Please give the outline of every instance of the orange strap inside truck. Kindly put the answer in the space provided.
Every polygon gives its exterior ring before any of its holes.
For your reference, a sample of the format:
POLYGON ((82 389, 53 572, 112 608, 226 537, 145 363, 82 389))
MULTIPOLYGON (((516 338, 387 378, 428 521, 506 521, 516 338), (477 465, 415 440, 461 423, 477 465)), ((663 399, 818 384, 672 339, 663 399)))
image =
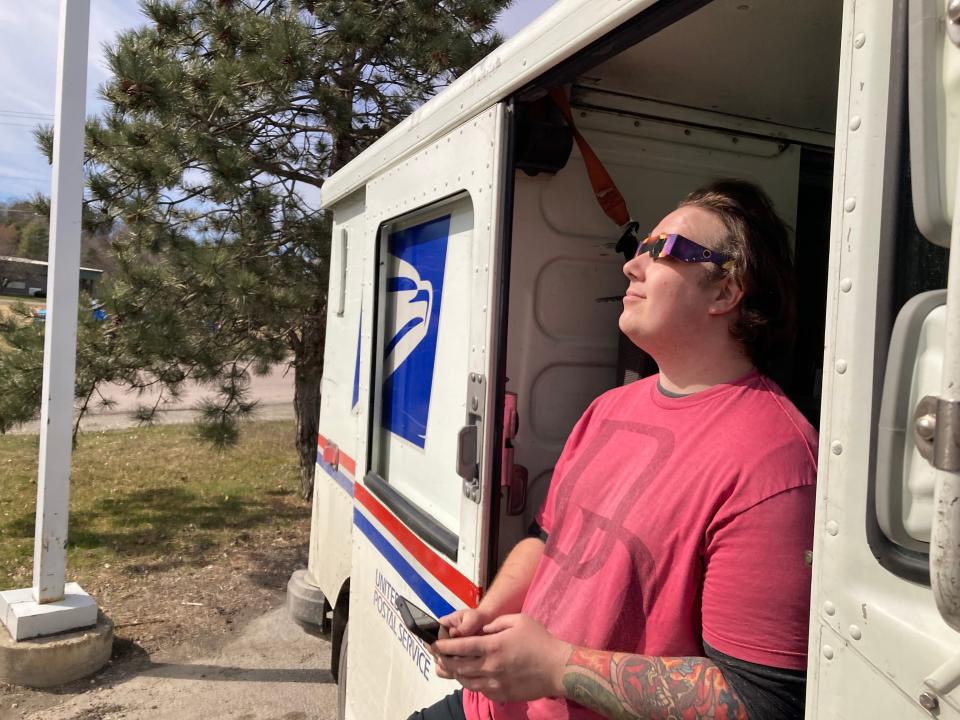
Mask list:
POLYGON ((627 261, 634 256, 638 242, 637 235, 639 224, 631 220, 624 198, 610 175, 582 133, 577 129, 570 104, 566 94, 562 87, 553 87, 550 92, 550 96, 562 113, 573 134, 585 163, 587 173, 598 203, 608 217, 619 227, 624 228, 624 232, 616 245, 616 250, 624 254, 627 261))

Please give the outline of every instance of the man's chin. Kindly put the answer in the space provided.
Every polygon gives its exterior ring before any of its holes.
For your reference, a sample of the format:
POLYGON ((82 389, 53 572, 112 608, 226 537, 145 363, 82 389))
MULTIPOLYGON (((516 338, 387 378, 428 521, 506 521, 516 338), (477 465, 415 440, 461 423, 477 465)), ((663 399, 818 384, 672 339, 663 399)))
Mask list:
POLYGON ((649 352, 647 347, 649 344, 649 338, 639 329, 623 321, 622 316, 618 327, 622 333, 636 346, 645 352, 649 352))
POLYGON ((630 308, 624 308, 618 318, 618 324, 620 331, 629 336, 638 330, 638 318, 632 313, 630 308))

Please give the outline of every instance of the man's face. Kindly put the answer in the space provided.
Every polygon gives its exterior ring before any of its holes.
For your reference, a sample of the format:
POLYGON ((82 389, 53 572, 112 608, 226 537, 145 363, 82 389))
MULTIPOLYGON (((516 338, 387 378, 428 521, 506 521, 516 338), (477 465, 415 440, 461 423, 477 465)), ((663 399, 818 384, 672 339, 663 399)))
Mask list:
MULTIPOLYGON (((707 337, 704 331, 714 320, 718 283, 706 281, 714 266, 710 263, 688 263, 669 256, 652 259, 648 252, 627 262, 623 268, 629 282, 619 323, 621 330, 637 345, 656 358, 667 353, 695 348, 697 340, 707 337)), ((708 248, 717 250, 726 230, 720 219, 711 212, 695 206, 684 206, 670 213, 654 228, 651 235, 678 233, 708 248)))

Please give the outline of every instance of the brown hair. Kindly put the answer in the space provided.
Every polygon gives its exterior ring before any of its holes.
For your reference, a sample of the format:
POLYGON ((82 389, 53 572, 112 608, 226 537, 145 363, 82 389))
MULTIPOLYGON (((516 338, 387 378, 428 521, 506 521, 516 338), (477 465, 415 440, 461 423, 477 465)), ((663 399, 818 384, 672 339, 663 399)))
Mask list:
POLYGON ((769 197, 758 186, 742 180, 724 179, 690 193, 679 206, 695 206, 714 213, 722 222, 728 232, 717 249, 732 256, 732 265, 725 269, 714 265, 708 278, 713 281, 731 273, 739 282, 745 292, 739 307, 739 316, 730 328, 732 336, 742 343, 750 358, 760 371, 769 374, 782 363, 793 342, 795 318, 794 282, 787 227, 777 215, 769 197))

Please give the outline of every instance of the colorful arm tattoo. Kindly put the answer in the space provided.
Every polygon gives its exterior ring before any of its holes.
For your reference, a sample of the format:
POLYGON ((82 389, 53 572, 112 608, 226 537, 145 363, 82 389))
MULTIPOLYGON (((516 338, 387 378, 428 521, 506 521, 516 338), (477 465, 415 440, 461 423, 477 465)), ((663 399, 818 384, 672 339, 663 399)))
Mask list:
POLYGON ((748 720, 743 704, 724 678, 719 668, 709 659, 701 657, 660 658, 574 647, 566 665, 563 680, 567 698, 612 719, 623 720, 642 718, 652 720, 748 720))

